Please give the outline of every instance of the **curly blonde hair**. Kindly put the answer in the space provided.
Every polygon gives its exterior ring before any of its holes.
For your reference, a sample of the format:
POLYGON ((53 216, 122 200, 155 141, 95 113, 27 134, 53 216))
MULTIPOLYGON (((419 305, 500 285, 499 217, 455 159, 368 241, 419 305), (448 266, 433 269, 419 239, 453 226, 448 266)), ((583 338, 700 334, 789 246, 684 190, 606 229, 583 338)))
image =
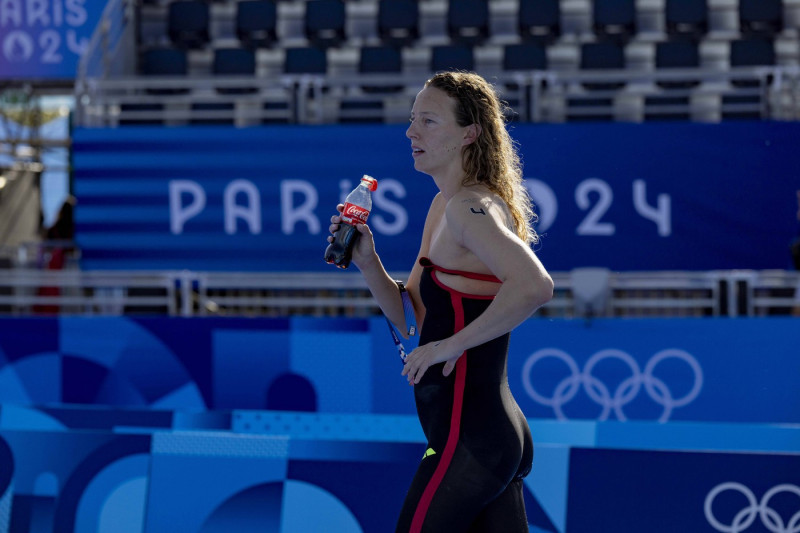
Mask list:
POLYGON ((530 197, 523 183, 522 166, 516 147, 506 128, 505 105, 499 98, 494 87, 482 77, 472 72, 448 71, 437 73, 425 83, 425 87, 433 87, 443 91, 456 101, 456 122, 461 126, 476 124, 481 128, 477 140, 465 147, 463 154, 463 165, 465 173, 464 184, 481 183, 503 199, 509 207, 517 235, 526 243, 537 243, 539 238, 532 226, 536 219, 530 197))

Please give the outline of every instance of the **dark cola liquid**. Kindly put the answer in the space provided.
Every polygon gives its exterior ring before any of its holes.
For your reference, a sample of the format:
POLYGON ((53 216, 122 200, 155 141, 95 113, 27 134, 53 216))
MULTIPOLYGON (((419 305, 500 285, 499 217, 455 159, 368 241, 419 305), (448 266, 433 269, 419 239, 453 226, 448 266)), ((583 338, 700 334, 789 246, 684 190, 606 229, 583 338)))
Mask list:
POLYGON ((341 222, 339 229, 335 232, 333 242, 329 244, 325 251, 325 261, 338 267, 344 269, 348 268, 352 257, 352 252, 355 245, 360 234, 355 226, 341 222))

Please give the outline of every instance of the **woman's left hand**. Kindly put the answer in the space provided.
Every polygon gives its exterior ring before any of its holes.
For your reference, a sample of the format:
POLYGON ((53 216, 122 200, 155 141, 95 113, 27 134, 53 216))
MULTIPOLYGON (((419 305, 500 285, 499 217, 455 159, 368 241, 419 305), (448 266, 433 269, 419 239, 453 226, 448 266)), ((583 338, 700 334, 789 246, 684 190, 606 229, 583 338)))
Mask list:
POLYGON ((430 343, 417 348, 408 355, 401 375, 407 376, 410 385, 417 384, 430 366, 441 362, 445 362, 442 375, 447 376, 452 372, 459 357, 462 355, 463 351, 452 351, 453 349, 448 346, 447 339, 430 343))

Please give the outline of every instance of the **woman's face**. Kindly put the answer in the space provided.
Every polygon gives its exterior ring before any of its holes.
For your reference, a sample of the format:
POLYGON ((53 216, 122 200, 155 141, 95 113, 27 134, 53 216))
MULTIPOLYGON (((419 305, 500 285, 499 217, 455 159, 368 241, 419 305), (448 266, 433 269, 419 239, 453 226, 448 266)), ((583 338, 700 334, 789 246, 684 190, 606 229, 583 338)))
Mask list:
POLYGON ((418 93, 411 112, 411 123, 405 134, 411 141, 415 169, 433 176, 452 171, 459 173, 463 172, 462 163, 462 147, 470 142, 467 138, 467 127, 460 126, 456 123, 455 110, 455 101, 442 90, 432 87, 427 87, 418 93))

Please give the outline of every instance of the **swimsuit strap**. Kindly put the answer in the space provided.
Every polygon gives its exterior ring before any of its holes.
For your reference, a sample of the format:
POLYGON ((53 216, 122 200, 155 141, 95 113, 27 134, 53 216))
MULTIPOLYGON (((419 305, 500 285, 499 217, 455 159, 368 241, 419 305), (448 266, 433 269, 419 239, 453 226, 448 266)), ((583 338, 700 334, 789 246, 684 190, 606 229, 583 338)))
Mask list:
POLYGON ((419 263, 422 267, 449 274, 459 275, 471 279, 486 281, 497 283, 502 283, 502 281, 495 276, 490 274, 475 273, 471 272, 449 269, 436 265, 427 257, 421 257, 419 263))

